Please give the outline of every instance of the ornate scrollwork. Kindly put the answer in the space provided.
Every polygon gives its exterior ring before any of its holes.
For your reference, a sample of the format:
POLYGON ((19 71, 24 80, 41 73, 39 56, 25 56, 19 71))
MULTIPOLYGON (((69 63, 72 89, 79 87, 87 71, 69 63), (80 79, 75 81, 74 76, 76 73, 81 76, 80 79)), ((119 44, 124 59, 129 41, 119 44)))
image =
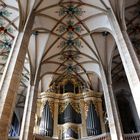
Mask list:
POLYGON ((71 3, 65 7, 60 8, 59 13, 58 11, 60 17, 61 16, 65 16, 66 15, 70 18, 74 18, 76 16, 81 16, 85 11, 82 10, 82 9, 71 3))
POLYGON ((87 119, 87 114, 89 110, 89 106, 91 102, 94 104, 96 113, 98 114, 98 111, 97 102, 91 100, 84 102, 84 105, 85 115, 87 119))
POLYGON ((84 102, 84 105, 85 115, 87 119, 87 115, 89 108, 89 106, 87 102, 84 102))
POLYGON ((74 110, 78 113, 81 113, 80 107, 79 103, 71 102, 66 102, 62 103, 59 103, 59 114, 63 113, 68 105, 70 104, 74 110))
POLYGON ((52 115, 52 118, 55 116, 53 115, 54 113, 54 102, 52 101, 48 101, 50 110, 52 115))
POLYGON ((78 133, 78 127, 74 125, 70 125, 72 126, 64 126, 63 130, 61 131, 64 133, 66 133, 68 129, 72 129, 74 132, 78 133))

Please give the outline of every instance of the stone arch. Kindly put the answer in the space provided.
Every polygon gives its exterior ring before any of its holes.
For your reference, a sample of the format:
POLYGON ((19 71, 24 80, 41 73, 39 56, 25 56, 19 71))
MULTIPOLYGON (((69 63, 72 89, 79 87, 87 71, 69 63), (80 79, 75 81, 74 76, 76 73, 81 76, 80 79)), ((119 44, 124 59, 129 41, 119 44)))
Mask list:
POLYGON ((132 109, 131 107, 132 105, 130 101, 132 97, 129 92, 125 89, 121 89, 121 91, 120 89, 116 95, 116 98, 118 106, 118 108, 120 115, 121 120, 124 133, 133 133, 137 131, 137 128, 136 127, 134 118, 132 109))

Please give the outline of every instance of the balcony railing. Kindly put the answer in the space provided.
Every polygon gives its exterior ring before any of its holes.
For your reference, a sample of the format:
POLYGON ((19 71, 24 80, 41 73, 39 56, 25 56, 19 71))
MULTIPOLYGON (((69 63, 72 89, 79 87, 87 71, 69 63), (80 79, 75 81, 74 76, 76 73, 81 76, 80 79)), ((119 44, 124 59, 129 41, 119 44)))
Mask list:
MULTIPOLYGON (((100 134, 102 135, 94 136, 87 137, 80 139, 83 140, 88 140, 86 139, 91 140, 112 140, 110 138, 110 134, 100 134)), ((44 137, 39 135, 34 135, 34 140, 56 140, 48 137, 44 137)))
MULTIPOLYGON (((111 140, 110 135, 111 134, 106 133, 108 134, 103 134, 96 136, 92 136, 83 138, 80 140, 88 140, 86 139, 91 140, 111 140)), ((124 134, 124 140, 140 140, 140 133, 133 133, 131 134, 124 134)), ((35 133, 34 138, 33 140, 56 140, 48 137, 44 137, 36 134, 35 133)), ((18 137, 16 138, 17 137, 13 138, 12 137, 7 140, 19 140, 18 137)))
POLYGON ((134 133, 130 134, 124 134, 124 139, 127 140, 140 140, 140 133, 134 133))
POLYGON ((102 134, 97 136, 91 136, 80 139, 82 140, 88 140, 86 139, 91 140, 111 140, 110 135, 109 133, 104 133, 106 134, 102 134))
POLYGON ((9 137, 8 140, 19 140, 19 137, 9 137))
MULTIPOLYGON (((46 136, 41 136, 37 134, 34 135, 34 139, 33 140, 56 140, 56 139, 53 139, 54 138, 46 137, 46 136)), ((57 140, 58 140, 58 139, 57 140)))

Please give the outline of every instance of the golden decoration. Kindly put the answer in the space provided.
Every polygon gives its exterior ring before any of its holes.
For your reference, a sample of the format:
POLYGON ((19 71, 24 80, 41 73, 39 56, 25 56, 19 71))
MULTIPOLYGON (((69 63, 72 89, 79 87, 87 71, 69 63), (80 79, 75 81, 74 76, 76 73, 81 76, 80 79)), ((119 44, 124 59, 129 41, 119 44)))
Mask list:
POLYGON ((84 107, 85 113, 86 118, 87 118, 87 114, 89 110, 89 106, 91 102, 94 104, 95 108, 95 110, 98 116, 98 111, 97 102, 91 101, 93 100, 88 100, 88 101, 84 103, 84 107))
POLYGON ((78 133, 78 129, 77 126, 72 126, 70 127, 74 132, 78 133))
POLYGON ((54 116, 54 102, 52 101, 48 101, 50 110, 52 115, 52 119, 54 116))
POLYGON ((59 114, 63 113, 68 105, 70 104, 74 110, 78 113, 81 113, 80 107, 79 103, 69 102, 65 102, 63 103, 59 103, 59 114))
POLYGON ((76 103, 72 102, 70 103, 73 108, 77 113, 81 113, 81 111, 79 103, 76 103))
POLYGON ((78 133, 78 127, 73 125, 65 127, 64 127, 62 131, 62 133, 68 132, 67 131, 69 128, 73 130, 74 132, 78 133))
POLYGON ((98 105, 98 103, 96 102, 94 103, 95 109, 95 110, 98 116, 99 116, 98 105))
POLYGON ((87 114, 89 109, 89 105, 86 101, 84 104, 85 115, 87 119, 87 114))
POLYGON ((69 102, 64 102, 66 103, 59 103, 59 114, 63 113, 67 106, 68 106, 69 102))

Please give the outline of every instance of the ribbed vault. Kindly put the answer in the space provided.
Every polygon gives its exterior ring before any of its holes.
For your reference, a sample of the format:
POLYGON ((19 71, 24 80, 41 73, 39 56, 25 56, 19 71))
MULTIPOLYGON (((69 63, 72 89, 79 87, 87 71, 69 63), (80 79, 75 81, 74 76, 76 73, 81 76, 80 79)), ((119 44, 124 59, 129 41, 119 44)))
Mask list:
MULTIPOLYGON (((38 93, 40 93, 49 90, 54 85, 58 85, 68 80, 86 87, 87 89, 97 91, 103 93, 102 84, 102 79, 106 82, 110 81, 109 85, 119 82, 123 79, 127 84, 126 76, 120 55, 114 38, 121 39, 116 37, 116 33, 110 23, 109 15, 110 10, 113 10, 121 30, 123 31, 127 30, 138 57, 140 53, 139 45, 140 41, 139 37, 140 29, 139 17, 140 13, 139 7, 140 3, 139 0, 62 0, 0 0, 0 80, 3 79, 7 65, 6 64, 10 59, 18 33, 24 33, 24 27, 29 18, 31 12, 35 17, 28 47, 28 52, 26 56, 19 89, 18 91, 15 110, 18 109, 18 116, 22 118, 25 102, 27 90, 27 87, 30 86, 30 81, 37 77, 38 82, 39 80, 39 86, 38 93), (109 81, 109 75, 113 79, 109 81)), ((125 65, 127 63, 123 61, 125 65)))
MULTIPOLYGON (((119 54, 116 46, 113 37, 110 32, 112 31, 108 18, 107 13, 110 6, 109 1, 97 0, 53 0, 54 1, 48 0, 25 0, 24 2, 21 0, 16 1, 12 0, 0 0, 0 7, 1 11, 6 10, 11 13, 8 17, 4 15, 2 19, 4 22, 4 26, 7 30, 11 26, 13 29, 13 33, 7 32, 6 35, 13 42, 16 37, 17 32, 23 30, 23 27, 26 21, 34 2, 35 2, 34 9, 35 17, 36 15, 32 33, 29 44, 28 55, 25 61, 26 61, 23 72, 23 77, 21 83, 21 89, 26 88, 28 83, 29 77, 29 73, 34 76, 36 71, 40 70, 40 77, 39 91, 44 91, 48 89, 50 85, 54 82, 58 82, 70 75, 76 78, 83 83, 87 83, 88 88, 96 90, 100 90, 100 82, 101 76, 100 72, 101 66, 105 71, 109 71, 112 66, 112 76, 114 80, 119 79, 125 75, 119 54), (74 14, 73 13, 73 17, 69 18, 69 14, 65 12, 69 9, 70 4, 74 9, 78 9, 78 15, 74 14), (68 40, 73 41, 75 43, 70 49, 66 44, 68 40), (72 35, 72 39, 67 37, 71 29, 72 35), (29 68, 29 60, 30 62, 31 74, 29 68)), ((113 9, 119 22, 124 21, 124 13, 123 8, 126 7, 126 20, 126 24, 128 27, 128 31, 132 39, 132 41, 138 53, 139 53, 138 45, 135 45, 138 41, 139 25, 138 14, 134 17, 132 12, 137 11, 138 13, 138 6, 139 4, 138 0, 131 2, 127 0, 125 6, 123 1, 118 1, 110 0, 113 9)), ((8 46, 8 50, 6 49, 0 49, 0 64, 1 76, 3 73, 4 69, 10 50, 8 46), (6 59, 3 59, 3 56, 6 57, 6 59)), ((4 44, 3 40, 0 40, 1 44, 4 44)), ((4 31, 1 30, 4 35, 6 30, 4 31)))
POLYGON ((35 71, 36 68, 41 67, 40 80, 41 78, 40 86, 41 90, 45 90, 49 87, 46 86, 54 82, 56 82, 65 77, 71 73, 72 76, 77 78, 84 83, 88 83, 87 87, 93 88, 97 87, 100 75, 100 65, 107 68, 110 63, 111 56, 115 45, 112 35, 108 33, 111 29, 107 16, 107 11, 108 3, 105 4, 101 1, 95 1, 87 0, 89 1, 73 0, 74 1, 65 0, 63 1, 59 0, 51 1, 47 0, 36 3, 35 7, 35 11, 36 15, 35 22, 33 29, 33 33, 29 45, 29 53, 34 54, 34 56, 30 55, 30 57, 32 64, 32 71, 35 71), (70 5, 75 11, 77 10, 79 12, 70 15, 67 10, 70 10, 70 5), (68 41, 74 44, 73 46, 67 45, 68 41), (69 38, 69 34, 71 31, 71 38, 69 38), (46 80, 49 84, 42 82, 46 80), (70 73, 68 69, 72 69, 70 73), (104 22, 100 22, 101 19, 104 22), (31 47, 35 45, 35 48, 31 47), (64 9, 67 13, 63 11, 64 9))

